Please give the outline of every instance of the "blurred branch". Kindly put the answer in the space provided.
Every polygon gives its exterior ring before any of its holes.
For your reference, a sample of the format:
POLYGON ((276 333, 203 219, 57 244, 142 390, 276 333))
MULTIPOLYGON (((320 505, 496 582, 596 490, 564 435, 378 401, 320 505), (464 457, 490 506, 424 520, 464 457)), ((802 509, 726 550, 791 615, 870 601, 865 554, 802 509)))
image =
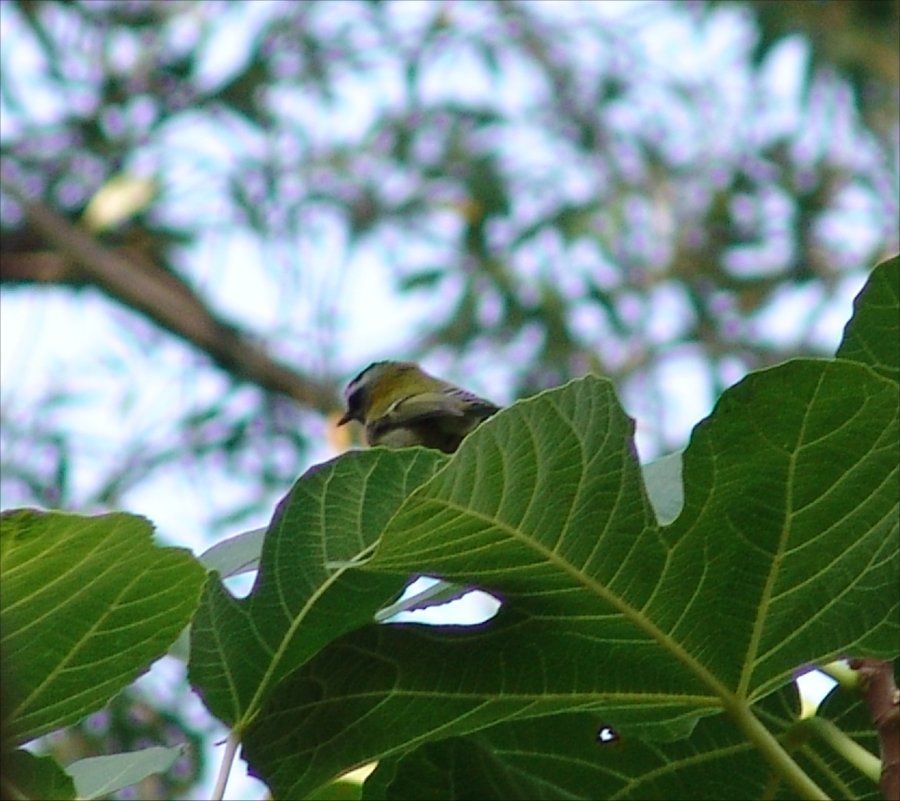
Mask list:
POLYGON ((37 250, 37 251, 16 253, 4 252, 0 253, 0 282, 10 284, 38 284, 47 283, 77 286, 86 284, 84 275, 70 261, 51 251, 37 250))
POLYGON ((269 356, 263 349, 252 343, 241 330, 213 314, 188 285, 138 252, 128 251, 126 256, 102 246, 94 238, 42 203, 29 201, 10 181, 3 187, 19 202, 28 221, 64 259, 45 253, 27 257, 4 254, 0 267, 0 282, 40 281, 73 283, 73 270, 113 298, 203 351, 218 365, 239 379, 251 382, 268 391, 288 396, 301 404, 321 412, 331 412, 338 404, 332 387, 300 373, 269 356), (63 266, 66 258, 75 263, 71 268, 63 266))

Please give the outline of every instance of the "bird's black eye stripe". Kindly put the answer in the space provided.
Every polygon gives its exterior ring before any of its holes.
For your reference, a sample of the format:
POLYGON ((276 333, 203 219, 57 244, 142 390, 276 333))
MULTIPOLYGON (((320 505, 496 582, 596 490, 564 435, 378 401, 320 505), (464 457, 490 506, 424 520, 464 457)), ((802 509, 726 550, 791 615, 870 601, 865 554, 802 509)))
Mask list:
POLYGON ((361 387, 354 390, 347 398, 348 413, 352 419, 361 419, 365 390, 365 389, 361 387))

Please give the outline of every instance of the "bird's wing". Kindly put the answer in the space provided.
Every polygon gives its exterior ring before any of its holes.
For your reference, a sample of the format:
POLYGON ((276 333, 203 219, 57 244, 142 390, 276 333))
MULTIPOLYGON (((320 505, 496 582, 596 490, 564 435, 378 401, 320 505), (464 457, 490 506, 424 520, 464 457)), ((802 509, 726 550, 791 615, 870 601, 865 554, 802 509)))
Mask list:
POLYGON ((466 402, 462 398, 440 391, 417 394, 401 400, 393 406, 385 417, 389 418, 393 423, 409 423, 437 417, 465 417, 466 402))
POLYGON ((449 386, 442 391, 450 397, 463 402, 464 405, 473 406, 479 409, 491 409, 495 411, 499 409, 496 405, 467 390, 454 386, 449 386))

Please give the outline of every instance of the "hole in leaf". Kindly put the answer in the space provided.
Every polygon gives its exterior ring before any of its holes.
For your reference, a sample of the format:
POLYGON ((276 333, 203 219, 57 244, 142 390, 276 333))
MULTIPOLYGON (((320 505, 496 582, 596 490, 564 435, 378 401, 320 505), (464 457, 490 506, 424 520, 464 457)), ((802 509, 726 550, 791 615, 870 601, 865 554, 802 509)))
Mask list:
POLYGON ((252 572, 233 576, 223 579, 223 583, 230 593, 236 598, 244 598, 249 595, 254 585, 257 575, 256 570, 252 572))
POLYGON ((379 612, 376 618, 381 623, 416 623, 426 625, 448 625, 471 626, 482 624, 495 616, 501 607, 501 601, 485 591, 447 583, 431 577, 423 576, 410 583, 397 601, 379 612))
POLYGON ((620 736, 617 730, 613 727, 607 724, 603 724, 597 729, 596 740, 598 744, 605 745, 616 744, 620 740, 620 736))

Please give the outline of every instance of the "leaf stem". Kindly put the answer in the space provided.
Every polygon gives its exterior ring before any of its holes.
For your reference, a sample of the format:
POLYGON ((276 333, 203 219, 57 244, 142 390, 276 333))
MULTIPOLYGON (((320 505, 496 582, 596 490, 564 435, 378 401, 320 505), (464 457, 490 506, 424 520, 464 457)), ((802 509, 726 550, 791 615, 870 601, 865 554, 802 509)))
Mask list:
POLYGON ((230 733, 226 741, 225 749, 215 787, 211 797, 212 801, 222 801, 232 765, 240 742, 237 730, 233 729, 230 733))
POLYGON ((807 774, 787 752, 781 744, 759 720, 746 703, 735 699, 735 703, 728 703, 726 707, 736 723, 774 769, 797 793, 801 798, 827 801, 829 797, 807 774))
POLYGON ((818 668, 819 670, 838 682, 843 689, 854 690, 858 688, 859 680, 857 672, 849 667, 846 661, 842 660, 839 660, 829 663, 818 668))
POLYGON ((875 783, 879 782, 881 775, 881 760, 859 744, 831 721, 821 717, 815 716, 805 720, 805 725, 812 729, 816 736, 831 747, 836 752, 868 778, 875 783))

